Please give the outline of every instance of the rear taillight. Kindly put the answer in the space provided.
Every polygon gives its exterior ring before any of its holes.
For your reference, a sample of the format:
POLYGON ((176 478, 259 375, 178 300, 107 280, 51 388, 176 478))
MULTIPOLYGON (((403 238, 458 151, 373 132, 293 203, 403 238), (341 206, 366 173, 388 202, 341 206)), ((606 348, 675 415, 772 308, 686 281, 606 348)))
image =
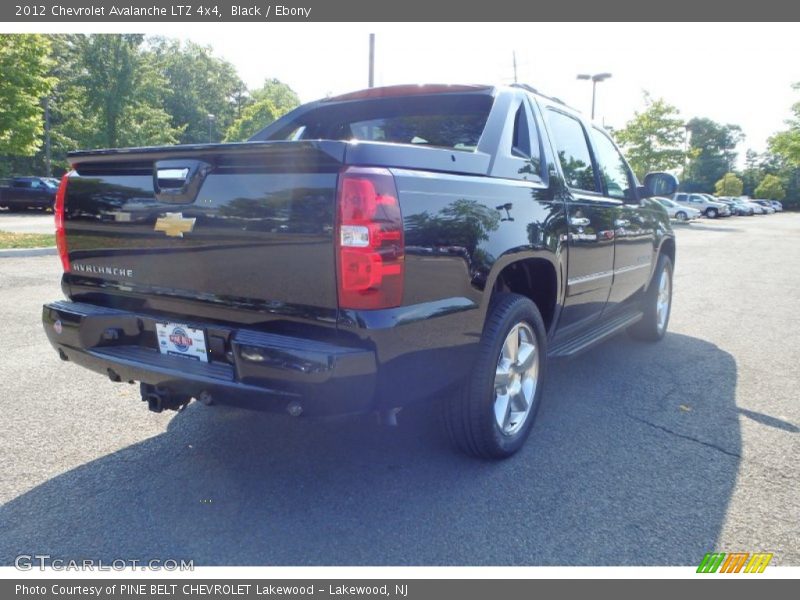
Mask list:
POLYGON ((341 173, 338 190, 337 255, 337 274, 339 307, 350 309, 379 309, 395 307, 401 304, 403 291, 404 263, 403 223, 394 178, 387 169, 351 167, 341 173))
POLYGON ((57 191, 54 210, 55 216, 55 229, 57 250, 61 261, 64 272, 70 272, 70 264, 67 246, 65 228, 65 199, 70 172, 68 172, 62 178, 57 191))

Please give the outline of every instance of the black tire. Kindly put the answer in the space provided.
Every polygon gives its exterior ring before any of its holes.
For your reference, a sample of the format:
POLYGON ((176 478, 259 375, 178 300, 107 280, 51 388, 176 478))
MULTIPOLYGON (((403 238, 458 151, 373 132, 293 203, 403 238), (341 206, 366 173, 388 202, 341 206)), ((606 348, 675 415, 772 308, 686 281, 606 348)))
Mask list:
MULTIPOLYGON (((442 414, 445 431, 452 444, 464 453, 481 458, 503 459, 511 456, 521 448, 531 431, 540 403, 546 368, 546 330, 538 308, 530 299, 516 294, 500 293, 495 296, 490 307, 471 374, 464 386, 442 402, 442 414), (511 432, 504 432, 496 416, 496 377, 507 339, 513 330, 517 340, 525 338, 529 345, 533 343, 536 363, 535 385, 530 390, 531 400, 524 403, 529 407, 524 417, 518 417, 516 424, 508 421, 512 405, 517 406, 517 399, 532 379, 518 373, 512 376, 518 378, 515 384, 520 386, 516 395, 509 392, 512 384, 506 384, 505 391, 507 408, 505 422, 513 427, 511 432)), ((522 368, 520 363, 508 363, 507 372, 511 374, 516 366, 522 368)))
POLYGON ((688 220, 688 214, 682 211, 680 211, 676 213, 676 219, 682 222, 684 222, 688 220))
POLYGON ((672 303, 672 290, 673 268, 671 259, 662 253, 658 259, 657 265, 651 281, 642 300, 642 306, 644 314, 643 318, 628 329, 630 335, 635 339, 654 342, 661 340, 666 333, 668 327, 672 303), (658 309, 659 305, 660 288, 661 278, 665 272, 668 284, 668 301, 666 314, 662 319, 658 309))
POLYGON ((717 209, 713 208, 708 208, 706 211, 706 216, 709 218, 713 219, 717 217, 718 213, 717 209))

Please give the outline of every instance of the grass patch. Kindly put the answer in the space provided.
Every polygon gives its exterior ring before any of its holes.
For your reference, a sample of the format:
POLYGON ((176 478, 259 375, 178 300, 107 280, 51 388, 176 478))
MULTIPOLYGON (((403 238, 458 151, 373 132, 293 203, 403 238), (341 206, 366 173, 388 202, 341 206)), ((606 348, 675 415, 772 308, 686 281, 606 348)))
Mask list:
POLYGON ((39 247, 50 247, 55 246, 55 238, 54 234, 15 233, 10 232, 0 231, 0 249, 38 248, 39 247))

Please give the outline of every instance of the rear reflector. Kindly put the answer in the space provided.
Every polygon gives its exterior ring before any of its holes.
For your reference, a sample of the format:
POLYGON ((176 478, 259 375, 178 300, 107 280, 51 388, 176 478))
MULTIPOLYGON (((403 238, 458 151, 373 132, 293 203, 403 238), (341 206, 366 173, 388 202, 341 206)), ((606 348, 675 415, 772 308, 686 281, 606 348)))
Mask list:
POLYGON ((387 169, 351 167, 341 173, 338 190, 337 257, 337 282, 339 307, 350 309, 379 309, 395 307, 401 304, 403 291, 404 263, 403 223, 394 178, 387 169))
POLYGON ((69 176, 71 172, 67 172, 62 178, 57 191, 54 210, 55 218, 55 231, 57 248, 64 272, 69 272, 71 267, 69 259, 68 252, 65 229, 65 200, 69 176))

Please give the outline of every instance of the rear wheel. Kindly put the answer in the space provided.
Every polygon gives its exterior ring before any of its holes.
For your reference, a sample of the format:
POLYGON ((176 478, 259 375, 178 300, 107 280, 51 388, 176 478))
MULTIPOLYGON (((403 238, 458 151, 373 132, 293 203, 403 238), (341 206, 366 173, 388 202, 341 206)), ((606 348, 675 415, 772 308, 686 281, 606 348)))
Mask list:
POLYGON ((506 458, 519 450, 529 435, 539 407, 546 362, 546 347, 545 326, 536 305, 529 299, 519 295, 502 293, 493 301, 479 346, 476 362, 465 388, 443 402, 443 420, 448 437, 456 447, 467 454, 487 458, 506 458))
POLYGON ((628 329, 631 336, 637 339, 647 341, 658 341, 662 339, 666 332, 671 311, 672 287, 673 268, 671 259, 662 253, 659 257, 653 278, 642 300, 643 318, 628 329))

